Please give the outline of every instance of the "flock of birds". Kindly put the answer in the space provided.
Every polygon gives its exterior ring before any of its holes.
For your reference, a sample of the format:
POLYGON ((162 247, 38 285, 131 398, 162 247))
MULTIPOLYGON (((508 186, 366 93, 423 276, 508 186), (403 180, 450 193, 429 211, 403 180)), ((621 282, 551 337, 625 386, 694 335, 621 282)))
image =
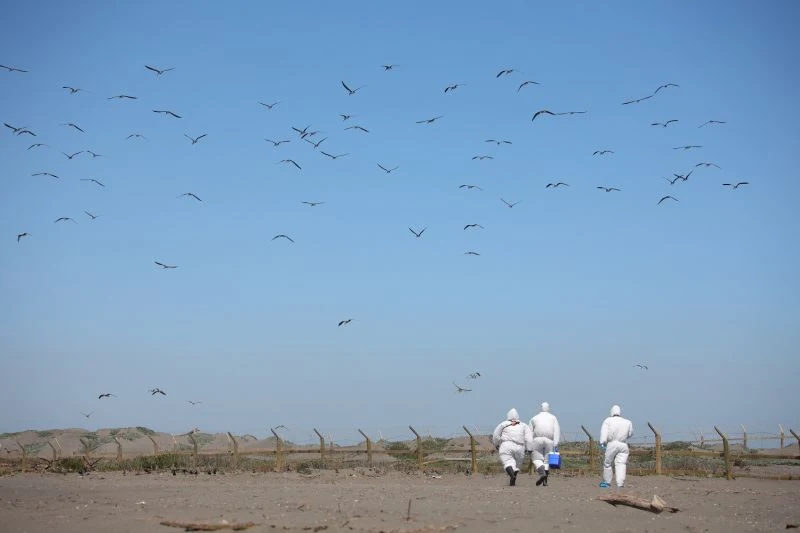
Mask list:
MULTIPOLYGON (((334 160, 349 156, 350 152, 336 153, 321 148, 329 137, 321 137, 321 132, 308 125, 304 127, 292 126, 286 131, 295 138, 263 139, 275 149, 294 141, 305 143, 325 157, 334 160)), ((532 113, 531 122, 541 121, 547 118, 567 117, 588 114, 586 110, 553 111, 545 108, 532 113)), ((721 168, 716 163, 703 161, 698 163, 689 172, 673 174, 673 178, 663 178, 671 186, 687 181, 695 170, 701 168, 721 168)), ((657 97, 661 92, 680 88, 676 83, 667 83, 657 87, 653 92, 645 96, 621 102, 625 106, 638 104, 657 97)), ((12 136, 39 139, 38 133, 27 126, 14 125, 4 122, 5 126, 12 136)), ((361 125, 349 122, 359 115, 344 113, 338 115, 347 126, 343 130, 369 134, 370 130, 361 125)), ((340 85, 349 97, 356 97, 367 86, 354 84, 341 80, 340 85)), ((73 153, 61 152, 67 160, 72 160, 85 154, 93 159, 104 156, 91 150, 81 150, 73 153)), ((171 120, 180 120, 183 116, 169 109, 152 109, 152 112, 171 120)), ((145 69, 157 77, 161 77, 175 70, 174 67, 160 68, 145 64, 145 69)), ((184 136, 193 147, 208 137, 207 132, 196 135, 185 133, 184 136)), ((430 126, 443 119, 443 114, 414 121, 417 125, 430 126)), ((299 171, 303 168, 295 159, 286 157, 275 163, 292 167, 299 171)), ((400 166, 377 162, 377 168, 388 175, 398 170, 400 166)), ((663 128, 674 127, 680 119, 670 119, 662 122, 651 122, 650 126, 663 128)), ((76 122, 66 122, 59 125, 73 130, 79 134, 86 134, 85 130, 76 122)), ((450 94, 468 85, 461 82, 446 85, 442 92, 450 94)), ((176 197, 203 203, 200 196, 188 190, 176 197)), ((552 190, 571 186, 562 180, 545 184, 545 189, 552 190)), ((523 80, 517 85, 516 92, 540 84, 534 80, 523 80)), ((608 193, 622 193, 621 189, 615 186, 597 185, 595 189, 608 193)), ((513 144, 512 140, 489 138, 484 143, 500 146, 513 144)), ((484 191, 479 185, 464 182, 457 187, 466 191, 484 191)), ((409 227, 409 231, 416 240, 422 238, 428 227, 417 228, 409 227)), ((155 259, 154 264, 164 270, 174 270, 180 266, 155 259)), ((604 148, 593 152, 592 156, 603 157, 614 156, 615 150, 604 148)), ((496 73, 495 78, 508 77, 519 71, 514 68, 505 68, 496 73)), ((726 125, 726 121, 713 119, 703 122, 698 128, 726 125)), ((108 96, 106 100, 138 100, 137 96, 126 94, 108 96)), ((475 231, 485 229, 483 225, 474 222, 463 225, 463 231, 475 231)), ((31 177, 43 176, 58 180, 60 175, 47 171, 32 172, 31 177)), ((70 85, 63 85, 62 89, 73 95, 89 91, 70 85)), ((295 245, 295 241, 289 234, 278 234, 272 237, 272 241, 282 240, 295 245)), ((0 64, 1 69, 13 74, 24 74, 29 71, 0 64)), ((279 105, 282 101, 262 102, 257 103, 269 112, 279 105)), ((749 184, 746 180, 721 184, 733 190, 749 184)), ((689 151, 702 149, 702 145, 673 146, 673 150, 689 151)), ((80 178, 84 182, 105 189, 106 185, 95 178, 80 178)), ((49 148, 45 142, 34 142, 27 147, 28 151, 49 148)), ((669 201, 678 202, 678 197, 668 194, 660 197, 657 206, 669 201)), ((521 201, 510 201, 500 196, 501 204, 510 209, 518 205, 521 201)), ((73 217, 61 216, 54 219, 56 224, 67 222, 77 223, 73 217)), ((325 201, 303 201, 302 205, 313 208, 323 205, 325 201)), ((21 231, 16 235, 17 243, 32 236, 28 231, 21 231)), ((472 156, 473 160, 490 160, 495 158, 487 153, 472 156)), ((472 388, 462 386, 453 381, 457 393, 471 392, 472 388)), ((338 328, 353 323, 354 318, 346 318, 338 321, 338 328)), ((387 64, 381 66, 384 72, 394 71, 399 65, 387 64)), ((133 132, 125 139, 147 139, 141 133, 133 132)), ((101 216, 86 210, 85 214, 92 222, 101 216)), ((167 394, 159 388, 149 390, 151 396, 167 394)), ((467 379, 477 380, 481 375, 478 371, 468 374, 467 379)), ((99 400, 115 397, 111 392, 98 395, 99 400)), ((480 256, 480 252, 468 249, 463 255, 480 256)), ((200 401, 186 400, 190 405, 198 405, 200 401)), ((647 370, 647 365, 635 364, 642 370, 647 370)), ((82 415, 89 419, 93 411, 82 415)))

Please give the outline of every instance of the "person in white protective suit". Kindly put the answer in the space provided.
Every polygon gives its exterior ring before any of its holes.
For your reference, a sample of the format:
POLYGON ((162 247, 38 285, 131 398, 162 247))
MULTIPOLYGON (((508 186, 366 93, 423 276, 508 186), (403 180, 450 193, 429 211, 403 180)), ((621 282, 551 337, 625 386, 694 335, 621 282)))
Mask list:
POLYGON ((530 425, 533 437, 532 458, 534 466, 539 477, 536 483, 537 486, 542 485, 547 486, 549 470, 549 465, 547 461, 547 455, 557 449, 560 439, 560 428, 558 420, 554 415, 550 413, 550 406, 548 402, 541 403, 541 412, 534 416, 530 421, 530 425))
POLYGON ((526 452, 532 449, 533 439, 530 427, 520 421, 517 410, 513 408, 506 414, 506 419, 497 426, 493 432, 492 441, 499 453, 499 457, 510 479, 509 486, 514 486, 519 472, 524 460, 526 452))
POLYGON ((605 419, 602 425, 600 435, 600 445, 605 451, 604 459, 603 478, 599 486, 603 488, 609 487, 612 479, 612 465, 613 463, 617 486, 621 488, 624 484, 626 476, 626 469, 629 452, 627 441, 633 434, 633 429, 631 421, 621 417, 621 408, 615 404, 611 409, 609 417, 605 419))

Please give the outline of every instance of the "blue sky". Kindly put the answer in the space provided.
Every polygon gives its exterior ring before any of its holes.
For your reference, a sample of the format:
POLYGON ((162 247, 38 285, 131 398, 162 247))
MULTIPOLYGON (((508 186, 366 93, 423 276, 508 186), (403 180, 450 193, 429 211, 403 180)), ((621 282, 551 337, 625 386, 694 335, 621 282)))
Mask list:
POLYGON ((798 139, 796 3, 590 3, 375 2, 237 3, 185 2, 20 4, 0 20, 0 63, 30 72, 0 72, 1 121, 33 129, 37 138, 0 131, 0 299, 0 405, 0 432, 34 428, 144 425, 163 431, 203 430, 266 434, 266 428, 285 423, 292 439, 313 441, 312 426, 342 441, 357 437, 356 429, 405 439, 408 424, 437 434, 457 434, 462 424, 489 431, 513 405, 527 420, 546 399, 568 432, 597 427, 615 402, 643 434, 648 419, 673 435, 719 426, 768 431, 799 424, 792 400, 799 362, 797 164, 798 139), (309 125, 327 139, 316 150, 290 129, 309 125), (677 83, 640 104, 621 105, 666 83, 677 83), (530 120, 537 109, 588 113, 530 120), (670 186, 663 178, 695 169, 689 180, 670 186), (181 119, 154 114, 153 109, 172 109, 181 119), (350 97, 339 83, 365 88, 350 97), (176 68, 159 77, 144 67, 176 68), (104 157, 64 155, 90 149, 104 157), (150 397, 152 386, 167 390, 167 397, 150 397), (264 138, 292 140, 275 149, 264 138), (135 101, 107 100, 117 94, 134 95, 135 101), (483 141, 491 138, 513 141, 500 147, 483 141), (474 390, 456 395, 453 381, 474 390), (98 402, 100 392, 114 392, 118 397, 98 402), (208 133, 194 146, 184 137, 208 133), (303 170, 276 162, 294 158, 303 170), (721 183, 749 181, 735 191, 721 183), (649 124, 677 118, 667 129, 649 124), (162 271, 153 260, 180 266, 162 271), (333 161, 318 152, 349 155, 333 161), (419 240, 407 230, 428 228, 419 240), (712 118, 727 124, 697 127, 712 118), (442 115, 430 126, 414 122, 442 115), (680 200, 656 204, 667 193, 680 200), (357 123, 370 133, 343 129, 357 123), (269 111, 257 102, 281 102, 269 111), (722 167, 694 168, 704 160, 722 167), (62 85, 85 89, 72 96, 62 85), (59 124, 76 122, 86 133, 59 124), (204 202, 177 196, 189 191, 204 202), (78 222, 53 224, 62 215, 78 222), (376 164, 399 169, 386 175, 376 164), (571 186, 544 189, 559 180, 571 186), (61 180, 30 174, 47 171, 61 180), (509 210, 500 199, 521 203, 509 210), (325 201, 311 209, 301 201, 325 201), (467 182, 484 190, 458 189, 467 182), (344 123, 339 113, 358 115, 344 123), (485 229, 463 231, 472 222, 485 229))

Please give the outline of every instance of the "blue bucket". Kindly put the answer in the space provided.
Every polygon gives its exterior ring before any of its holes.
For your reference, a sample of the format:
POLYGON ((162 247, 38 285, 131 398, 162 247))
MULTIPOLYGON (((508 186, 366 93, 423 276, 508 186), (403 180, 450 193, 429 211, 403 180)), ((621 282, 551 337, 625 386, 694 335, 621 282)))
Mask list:
POLYGON ((550 452, 547 456, 548 465, 552 469, 560 469, 561 465, 561 457, 559 452, 550 452))

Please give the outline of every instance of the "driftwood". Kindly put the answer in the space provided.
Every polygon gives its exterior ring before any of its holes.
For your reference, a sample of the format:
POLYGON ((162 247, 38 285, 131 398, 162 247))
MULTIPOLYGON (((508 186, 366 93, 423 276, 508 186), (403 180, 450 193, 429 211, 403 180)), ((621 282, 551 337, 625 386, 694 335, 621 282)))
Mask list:
POLYGON ((244 530, 258 525, 252 522, 238 523, 226 523, 228 522, 216 523, 190 522, 182 522, 167 520, 160 522, 161 525, 172 527, 181 528, 185 531, 213 531, 225 529, 230 529, 236 531, 244 530))
POLYGON ((606 502, 612 505, 624 505, 651 512, 658 514, 666 510, 671 513, 676 513, 680 509, 668 506, 657 494, 653 496, 652 500, 648 500, 624 494, 599 495, 598 499, 606 502))

